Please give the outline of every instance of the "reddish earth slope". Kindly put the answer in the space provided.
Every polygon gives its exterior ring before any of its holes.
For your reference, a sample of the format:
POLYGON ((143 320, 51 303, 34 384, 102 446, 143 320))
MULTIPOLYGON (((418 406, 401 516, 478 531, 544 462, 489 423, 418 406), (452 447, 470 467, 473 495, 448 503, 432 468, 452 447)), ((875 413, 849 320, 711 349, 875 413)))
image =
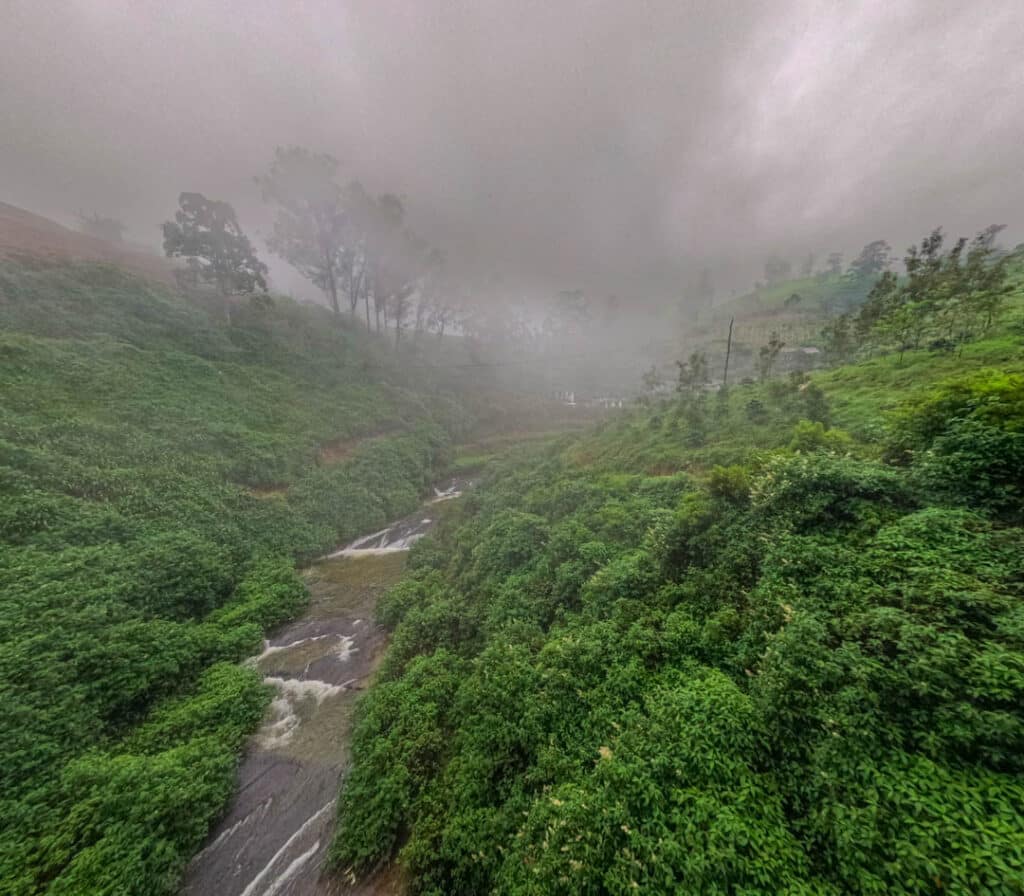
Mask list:
POLYGON ((172 281, 172 268, 168 261, 155 253, 126 244, 113 243, 69 229, 51 220, 0 201, 0 257, 23 255, 45 258, 107 262, 115 264, 147 277, 167 282, 172 281))

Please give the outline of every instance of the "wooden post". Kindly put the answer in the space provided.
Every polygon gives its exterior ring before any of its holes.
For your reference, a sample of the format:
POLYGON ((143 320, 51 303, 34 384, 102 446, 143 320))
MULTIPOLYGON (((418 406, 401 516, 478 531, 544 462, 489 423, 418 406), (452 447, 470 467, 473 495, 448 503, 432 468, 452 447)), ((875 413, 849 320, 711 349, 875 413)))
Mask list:
POLYGON ((727 380, 730 356, 731 354, 731 346, 734 318, 731 318, 729 327, 727 343, 727 349, 723 377, 723 387, 727 386, 727 380))

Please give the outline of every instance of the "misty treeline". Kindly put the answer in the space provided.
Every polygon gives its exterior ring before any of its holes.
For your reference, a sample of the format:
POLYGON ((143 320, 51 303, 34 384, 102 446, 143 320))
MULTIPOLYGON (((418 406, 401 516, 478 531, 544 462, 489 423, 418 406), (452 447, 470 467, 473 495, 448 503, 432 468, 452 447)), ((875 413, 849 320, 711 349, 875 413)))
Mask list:
MULTIPOLYGON (((849 282, 854 282, 859 278, 885 268, 889 263, 890 246, 885 240, 876 240, 866 245, 844 273, 843 268, 844 253, 839 251, 830 252, 826 257, 822 267, 816 267, 817 254, 813 252, 808 253, 800 264, 799 276, 804 279, 814 278, 819 281, 845 276, 849 282)), ((764 262, 764 281, 755 284, 755 290, 780 284, 793 279, 795 271, 792 261, 778 256, 771 256, 764 262)))
MULTIPOLYGON (((504 372, 505 381, 521 377, 531 390, 564 388, 566 363, 572 362, 574 381, 598 393, 633 377, 609 370, 609 353, 614 347, 624 359, 623 339, 642 329, 615 295, 595 295, 578 288, 561 289, 534 302, 494 275, 479 282, 456 268, 445 252, 421 238, 408 224, 404 200, 390 193, 374 196, 357 180, 342 182, 335 157, 296 146, 278 148, 266 173, 255 179, 274 216, 266 247, 323 292, 334 314, 358 320, 377 333, 393 330, 396 349, 410 332, 415 338, 431 332, 440 339, 457 333, 472 366, 515 365, 519 373, 504 372), (488 302, 473 301, 476 293, 502 297, 488 302), (584 354, 594 362, 579 362, 584 354)), ((269 301, 267 267, 240 226, 232 204, 191 192, 181 193, 175 218, 163 225, 165 254, 185 259, 185 267, 175 274, 182 288, 212 287, 221 298, 228 322, 235 296, 249 296, 255 301, 269 301)))
MULTIPOLYGON (((858 356, 881 352, 897 352, 900 364, 906 351, 920 348, 942 352, 957 352, 968 342, 988 336, 1004 311, 1013 288, 1008 266, 1019 254, 1002 248, 996 242, 1005 225, 991 225, 969 240, 962 236, 948 249, 942 228, 935 228, 917 244, 908 247, 902 260, 903 274, 893 271, 894 259, 889 242, 879 239, 868 242, 843 271, 841 252, 830 253, 826 268, 814 271, 815 255, 808 255, 801 271, 802 279, 813 277, 821 287, 819 311, 830 316, 813 343, 821 348, 820 359, 830 366, 848 363, 858 356)), ((725 372, 711 368, 704 351, 699 350, 676 362, 679 372, 675 391, 685 393, 725 381, 725 372)), ((775 328, 751 359, 760 382, 771 378, 787 344, 775 328)), ((798 281, 785 280, 793 272, 790 263, 776 257, 766 262, 766 274, 775 287, 795 288, 798 281)), ((655 365, 642 376, 643 400, 668 389, 669 383, 655 365)), ((800 293, 793 291, 782 302, 782 312, 815 314, 800 293)), ((711 288, 706 270, 700 279, 705 297, 711 288)))
POLYGON ((834 363, 848 362, 858 350, 897 350, 901 361, 906 350, 924 348, 939 351, 955 351, 965 343, 988 334, 1006 306, 1011 287, 1007 265, 1011 256, 995 244, 1003 225, 991 225, 970 240, 962 237, 944 251, 945 238, 941 228, 936 228, 917 245, 910 246, 903 259, 905 274, 900 276, 889 268, 887 253, 880 254, 868 272, 874 281, 864 303, 832 319, 822 333, 826 354, 834 363))
MULTIPOLYGON (((358 180, 343 185, 338 178, 339 163, 333 156, 293 146, 278 148, 267 173, 256 178, 265 201, 274 209, 274 222, 266 247, 324 292, 334 313, 364 314, 366 326, 379 332, 392 325, 397 344, 408 327, 418 334, 430 330, 442 337, 458 316, 457 308, 445 298, 455 292, 446 284, 447 262, 444 252, 427 244, 408 225, 403 201, 394 194, 371 195, 358 180)), ((241 227, 231 204, 186 191, 180 197, 175 219, 163 225, 165 254, 187 259, 178 281, 187 286, 212 285, 224 299, 226 316, 230 319, 230 296, 267 293, 267 269, 241 227)))
MULTIPOLYGON (((1007 264, 1011 254, 998 246, 996 240, 1006 225, 990 225, 970 240, 962 236, 951 247, 944 249, 946 241, 942 228, 935 228, 917 245, 909 246, 902 260, 903 276, 892 269, 895 260, 889 242, 879 239, 869 242, 843 271, 841 252, 830 253, 826 267, 814 271, 814 254, 807 256, 800 276, 828 282, 830 288, 823 308, 837 315, 826 330, 825 339, 837 361, 848 360, 852 351, 868 343, 918 348, 930 342, 937 348, 950 348, 988 332, 1004 306, 1008 291, 1007 264)), ((773 257, 765 265, 767 283, 777 285, 788 282, 793 270, 789 262, 773 257)), ((784 307, 795 308, 802 304, 803 297, 795 292, 785 299, 784 307)))
MULTIPOLYGON (((763 278, 753 282, 753 293, 757 293, 787 284, 798 285, 793 281, 800 280, 819 285, 830 284, 839 287, 834 298, 835 307, 844 308, 863 300, 875 275, 889 267, 891 248, 885 240, 876 240, 867 244, 844 271, 844 253, 839 251, 828 253, 820 267, 818 255, 813 251, 806 254, 797 266, 788 258, 772 254, 763 263, 763 278)), ((682 292, 683 311, 688 314, 712 308, 719 294, 711 270, 703 266, 682 292)), ((785 302, 787 307, 800 305, 804 297, 794 291, 785 302)))
MULTIPOLYGON (((889 241, 877 238, 867 243, 844 268, 844 253, 840 251, 829 252, 819 265, 819 254, 810 251, 798 266, 782 256, 772 255, 765 260, 763 280, 755 281, 753 289, 755 295, 780 288, 792 290, 783 302, 785 309, 801 310, 809 297, 803 290, 822 294, 823 309, 836 314, 844 314, 852 311, 864 303, 879 277, 892 269, 895 259, 889 241)), ((971 246, 984 243, 990 258, 1006 253, 995 247, 995 237, 1004 229, 1005 225, 993 225, 982 232, 971 246)), ((924 251, 925 242, 939 240, 930 251, 940 250, 943 238, 939 227, 922 244, 922 248, 910 247, 903 262, 908 275, 913 264, 912 257, 924 251)), ((714 295, 713 287, 708 286, 710 274, 704 270, 701 280, 702 287, 687 292, 686 299, 703 298, 697 304, 707 304, 714 295)), ((964 237, 959 253, 953 252, 959 258, 968 244, 964 237)))

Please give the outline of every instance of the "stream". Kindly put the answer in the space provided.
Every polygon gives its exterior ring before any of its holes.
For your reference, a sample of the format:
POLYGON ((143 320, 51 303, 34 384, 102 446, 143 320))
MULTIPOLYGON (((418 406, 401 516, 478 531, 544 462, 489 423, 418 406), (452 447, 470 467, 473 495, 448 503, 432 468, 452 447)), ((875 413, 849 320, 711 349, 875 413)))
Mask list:
POLYGON ((386 647, 386 633, 372 621, 378 596, 401 577, 408 548, 435 525, 439 503, 459 496, 468 483, 452 479, 416 512, 378 532, 363 536, 314 563, 305 573, 311 600, 303 616, 266 641, 260 654, 248 660, 278 691, 239 766, 236 794, 227 813, 211 831, 206 845, 191 861, 185 873, 181 896, 324 896, 343 893, 381 896, 398 891, 399 881, 386 875, 353 888, 343 881, 321 878, 322 865, 333 833, 337 792, 349 759, 352 710, 358 693, 366 686, 386 647))

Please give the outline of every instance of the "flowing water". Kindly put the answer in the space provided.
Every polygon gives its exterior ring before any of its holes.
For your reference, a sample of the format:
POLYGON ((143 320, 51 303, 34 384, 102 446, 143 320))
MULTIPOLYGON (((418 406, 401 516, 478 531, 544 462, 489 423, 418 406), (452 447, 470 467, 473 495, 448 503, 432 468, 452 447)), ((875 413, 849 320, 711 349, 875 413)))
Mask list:
POLYGON ((265 642, 262 652, 246 662, 259 669, 277 692, 240 765, 235 800, 187 869, 181 896, 296 896, 336 894, 389 894, 400 886, 394 877, 382 877, 355 887, 342 880, 321 879, 322 864, 333 832, 335 800, 348 760, 352 708, 357 695, 366 686, 386 645, 385 633, 372 621, 378 596, 401 576, 406 550, 435 524, 439 502, 458 497, 465 482, 451 481, 417 512, 381 531, 362 537, 317 562, 305 573, 312 600, 304 616, 265 642))

